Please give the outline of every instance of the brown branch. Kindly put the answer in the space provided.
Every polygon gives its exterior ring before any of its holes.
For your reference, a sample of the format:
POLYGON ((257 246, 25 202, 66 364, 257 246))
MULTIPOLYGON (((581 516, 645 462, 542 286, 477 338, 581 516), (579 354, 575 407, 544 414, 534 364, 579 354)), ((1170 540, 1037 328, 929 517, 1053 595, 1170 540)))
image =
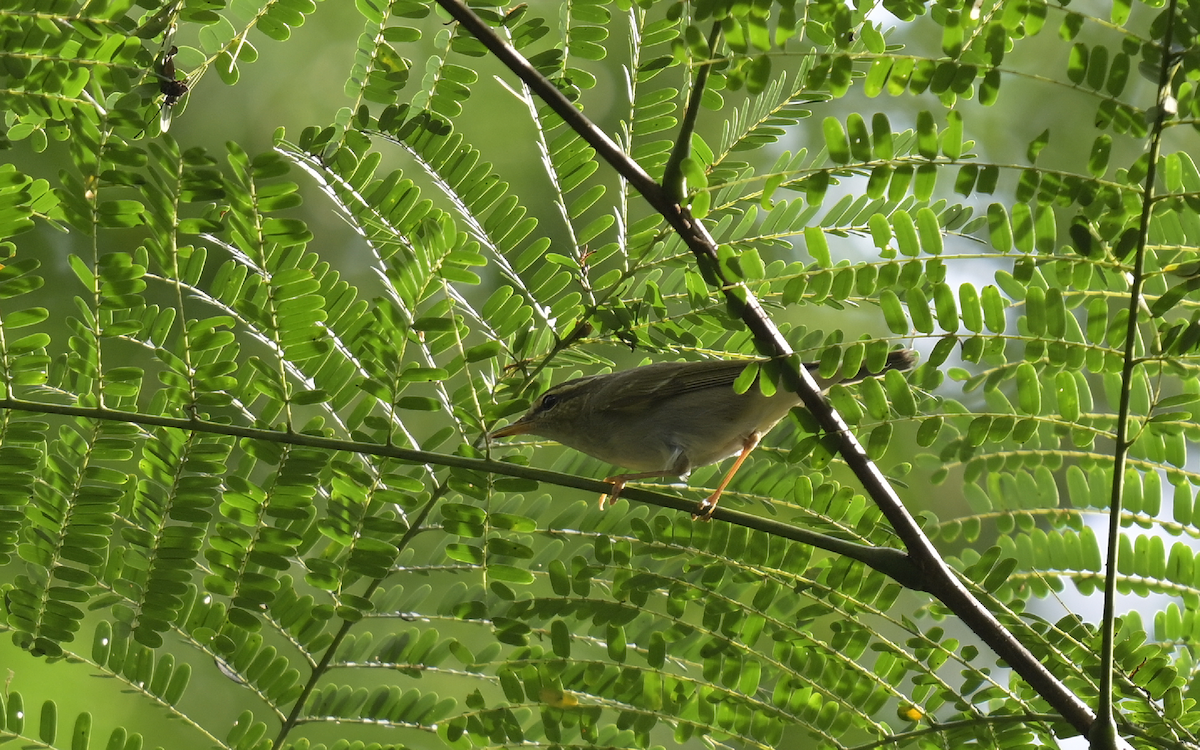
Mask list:
MULTIPOLYGON (((940 600, 1077 730, 1086 734, 1095 718, 1090 709, 1026 649, 965 587, 935 549, 878 468, 874 465, 841 416, 825 401, 807 368, 783 368, 787 387, 795 391, 824 430, 837 438, 840 454, 902 540, 910 559, 924 575, 922 588, 940 600)), ((748 327, 765 354, 782 358, 794 353, 747 285, 727 279, 718 264, 717 244, 699 221, 694 220, 684 207, 671 200, 664 189, 510 45, 458 0, 438 0, 438 4, 485 46, 643 196, 645 200, 669 222, 696 257, 701 271, 725 296, 730 308, 748 327)))

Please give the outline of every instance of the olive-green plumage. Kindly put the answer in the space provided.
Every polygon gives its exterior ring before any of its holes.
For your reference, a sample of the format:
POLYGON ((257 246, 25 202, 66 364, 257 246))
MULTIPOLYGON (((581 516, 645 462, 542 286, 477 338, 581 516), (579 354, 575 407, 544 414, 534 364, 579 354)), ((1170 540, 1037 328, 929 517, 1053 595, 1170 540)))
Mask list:
MULTIPOLYGON (((743 360, 710 360, 693 362, 658 363, 613 373, 579 378, 554 386, 541 395, 521 418, 510 425, 490 433, 492 438, 529 434, 549 438, 601 460, 635 471, 609 478, 614 484, 613 499, 629 479, 657 477, 685 477, 694 469, 740 453, 740 458, 715 494, 703 506, 704 515, 710 513, 724 487, 750 451, 801 399, 792 392, 779 392, 767 398, 756 385, 739 394, 734 389, 734 382, 751 362, 743 360)), ((915 353, 907 349, 890 352, 884 369, 909 370, 915 365, 915 353)), ((876 374, 863 370, 852 378, 817 379, 822 392, 836 383, 851 383, 876 374)), ((817 365, 807 364, 811 372, 817 365)))

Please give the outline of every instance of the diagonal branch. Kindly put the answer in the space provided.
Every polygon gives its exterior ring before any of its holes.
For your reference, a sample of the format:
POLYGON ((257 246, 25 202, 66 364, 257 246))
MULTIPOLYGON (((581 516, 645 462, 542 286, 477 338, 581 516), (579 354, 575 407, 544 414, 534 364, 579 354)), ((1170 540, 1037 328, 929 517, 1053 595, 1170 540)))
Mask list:
MULTIPOLYGON (((824 430, 836 437, 842 457, 901 538, 911 560, 923 574, 925 588, 953 612, 1005 662, 1016 671, 1076 729, 1087 733, 1095 719, 1090 709, 1027 650, 982 604, 975 599, 943 560, 839 414, 822 397, 814 379, 803 367, 782 367, 786 387, 793 389, 824 430)), ((730 281, 719 268, 716 242, 705 229, 631 158, 516 51, 459 0, 438 0, 439 4, 541 98, 666 219, 697 258, 698 265, 708 281, 722 291, 732 313, 743 319, 765 355, 787 357, 794 353, 750 289, 743 283, 730 281)))

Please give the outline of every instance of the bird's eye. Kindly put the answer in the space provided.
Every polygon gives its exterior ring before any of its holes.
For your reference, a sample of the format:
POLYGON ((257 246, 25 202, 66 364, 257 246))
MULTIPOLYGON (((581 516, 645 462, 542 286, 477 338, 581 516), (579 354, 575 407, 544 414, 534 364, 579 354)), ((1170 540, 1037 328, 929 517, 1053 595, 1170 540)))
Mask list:
POLYGON ((543 396, 540 406, 540 411, 547 411, 553 408, 557 404, 559 399, 556 394, 551 393, 543 396))

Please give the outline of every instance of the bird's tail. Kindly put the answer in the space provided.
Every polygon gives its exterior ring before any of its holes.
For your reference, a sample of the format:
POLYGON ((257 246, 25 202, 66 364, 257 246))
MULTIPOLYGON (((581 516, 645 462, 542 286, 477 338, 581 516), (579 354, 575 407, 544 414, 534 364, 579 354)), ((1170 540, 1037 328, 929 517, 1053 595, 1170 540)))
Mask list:
MULTIPOLYGON (((913 369, 917 363, 917 351, 909 349, 897 349, 889 352, 883 368, 877 371, 873 371, 865 364, 855 376, 835 381, 844 384, 855 383, 870 377, 880 376, 889 370, 907 371, 913 369)), ((815 370, 817 365, 810 362, 808 366, 810 370, 815 370)))

